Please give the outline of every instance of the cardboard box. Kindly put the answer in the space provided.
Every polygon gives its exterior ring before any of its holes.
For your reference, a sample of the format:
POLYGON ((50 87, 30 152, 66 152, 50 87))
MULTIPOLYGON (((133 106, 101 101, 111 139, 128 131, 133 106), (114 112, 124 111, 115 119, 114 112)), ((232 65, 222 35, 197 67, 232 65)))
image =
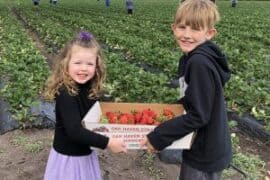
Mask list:
MULTIPOLYGON (((139 141, 146 135, 156 127, 155 125, 147 125, 111 124, 105 124, 99 123, 101 116, 107 112, 116 112, 129 113, 134 110, 141 111, 144 109, 149 108, 154 111, 158 114, 162 113, 164 108, 169 108, 173 111, 175 115, 180 115, 184 113, 184 108, 179 104, 158 104, 150 103, 152 104, 140 103, 123 103, 97 102, 89 111, 84 118, 83 121, 84 126, 88 129, 107 136, 110 137, 114 137, 123 138, 127 145, 127 149, 140 149, 139 145, 139 141)), ((169 146, 165 149, 190 149, 194 134, 193 132, 180 139, 174 142, 169 146)))

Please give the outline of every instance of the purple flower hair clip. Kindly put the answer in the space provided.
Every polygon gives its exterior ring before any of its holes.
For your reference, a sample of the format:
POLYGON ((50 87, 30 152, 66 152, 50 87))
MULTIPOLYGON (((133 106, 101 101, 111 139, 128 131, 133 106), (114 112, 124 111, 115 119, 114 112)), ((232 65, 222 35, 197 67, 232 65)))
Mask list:
POLYGON ((79 35, 79 39, 86 41, 90 41, 94 36, 89 32, 83 31, 85 32, 80 32, 79 35))

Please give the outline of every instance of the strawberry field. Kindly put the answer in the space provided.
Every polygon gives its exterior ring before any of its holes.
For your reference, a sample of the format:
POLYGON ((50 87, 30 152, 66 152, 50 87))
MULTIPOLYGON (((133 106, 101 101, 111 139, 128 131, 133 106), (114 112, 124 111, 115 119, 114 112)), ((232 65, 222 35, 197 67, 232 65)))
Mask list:
MULTIPOLYGON (((2 88, 0 95, 7 99, 18 119, 22 120, 26 118, 27 108, 34 102, 40 91, 49 71, 46 61, 47 58, 35 44, 35 40, 29 36, 29 32, 36 35, 43 45, 43 50, 49 54, 55 55, 67 40, 76 32, 80 30, 89 30, 94 34, 102 45, 107 61, 108 78, 106 84, 106 94, 116 101, 139 102, 174 102, 178 96, 178 90, 169 87, 168 83, 175 78, 178 61, 181 54, 174 40, 170 27, 178 2, 176 0, 168 2, 164 0, 157 1, 151 0, 147 1, 137 0, 133 16, 127 16, 123 1, 119 0, 113 1, 110 6, 106 7, 103 1, 87 1, 82 0, 76 1, 66 0, 54 6, 43 0, 39 6, 34 6, 30 0, 18 1, 14 0, 6 2, 2 0, 0 13, 1 37, 0 49, 1 59, 0 63, 2 88)), ((270 2, 241 2, 237 8, 231 8, 228 1, 217 2, 221 16, 221 21, 217 26, 218 36, 214 39, 222 48, 229 58, 233 75, 225 91, 229 110, 237 112, 248 112, 262 121, 267 129, 270 130, 270 96, 269 92, 270 86, 269 80, 270 76, 270 41, 269 30, 270 26, 269 9, 270 2)))
MULTIPOLYGON (((82 30, 90 31, 95 35, 102 46, 106 58, 107 78, 105 86, 106 96, 110 101, 127 102, 140 102, 173 103, 178 99, 179 93, 177 88, 171 88, 170 83, 176 76, 178 61, 181 55, 170 28, 179 0, 135 0, 134 15, 127 14, 123 0, 112 0, 110 6, 106 7, 104 1, 88 0, 61 0, 56 6, 50 5, 48 1, 41 0, 39 6, 34 6, 31 0, 0 0, 0 95, 10 106, 10 111, 13 115, 22 125, 26 122, 33 119, 28 113, 29 109, 41 95, 43 86, 50 70, 49 66, 58 52, 67 40, 71 38, 75 32, 82 30)), ((232 77, 225 89, 228 110, 240 114, 247 113, 255 117, 263 124, 265 130, 270 131, 270 30, 270 1, 240 1, 235 9, 231 7, 230 1, 218 1, 217 3, 221 16, 221 20, 217 26, 218 35, 214 39, 221 47, 229 58, 230 67, 232 71, 232 77)))

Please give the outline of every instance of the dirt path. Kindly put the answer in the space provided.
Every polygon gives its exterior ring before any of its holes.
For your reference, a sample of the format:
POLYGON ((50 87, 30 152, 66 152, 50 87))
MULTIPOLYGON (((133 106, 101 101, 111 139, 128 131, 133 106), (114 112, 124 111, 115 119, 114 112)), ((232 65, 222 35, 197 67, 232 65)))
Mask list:
POLYGON ((17 130, 15 131, 9 132, 5 134, 0 136, 0 145, 1 143, 0 152, 0 162, 1 160, 0 169, 0 176, 2 180, 24 180, 28 179, 38 180, 42 179, 43 172, 46 164, 48 153, 49 148, 51 143, 52 135, 52 130, 31 130, 23 131, 17 130))
MULTIPOLYGON (((1 180, 42 180, 53 137, 53 130, 47 129, 29 129, 27 130, 18 130, 12 131, 0 136, 0 174, 1 180)), ((179 165, 167 164, 162 162, 154 154, 152 157, 139 150, 135 150, 131 151, 126 154, 112 154, 106 150, 105 151, 97 150, 102 171, 103 180, 154 180, 158 179, 165 180, 177 180, 179 173, 179 165)), ((238 135, 240 138, 240 145, 242 149, 253 154, 258 154, 266 163, 266 169, 270 170, 270 148, 260 143, 257 140, 247 137, 239 131, 238 135)), ((228 178, 238 180, 243 176, 235 171, 235 173, 232 177, 228 178)))
MULTIPOLYGON (((1 180, 41 180, 43 176, 53 136, 53 130, 44 129, 42 130, 34 129, 24 130, 25 131, 18 130, 12 131, 0 136, 0 163, 1 161, 0 170, 0 174, 1 180)), ((127 178, 131 180, 136 180, 173 179, 177 179, 179 172, 179 167, 176 165, 166 165, 157 158, 153 161, 149 160, 147 163, 147 157, 143 151, 131 151, 126 154, 112 154, 106 150, 106 151, 97 150, 104 180, 126 180, 127 178)))

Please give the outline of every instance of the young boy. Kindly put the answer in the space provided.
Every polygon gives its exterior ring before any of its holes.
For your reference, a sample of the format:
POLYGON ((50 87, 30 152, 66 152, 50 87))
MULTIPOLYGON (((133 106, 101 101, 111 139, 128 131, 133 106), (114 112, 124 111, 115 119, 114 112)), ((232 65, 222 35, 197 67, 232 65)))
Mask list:
POLYGON ((216 33, 215 24, 219 19, 219 14, 215 4, 209 0, 186 0, 179 7, 176 14, 175 21, 172 25, 172 29, 176 40, 181 49, 184 54, 181 58, 179 64, 179 73, 180 89, 184 90, 184 95, 180 100, 186 110, 186 114, 172 119, 162 124, 149 133, 146 138, 142 140, 141 145, 147 145, 149 151, 161 150, 168 146, 174 141, 184 136, 193 131, 197 133, 190 150, 183 150, 183 162, 181 165, 180 180, 217 180, 221 178, 222 170, 228 166, 232 158, 230 135, 227 120, 226 108, 223 91, 223 87, 230 77, 230 72, 225 55, 221 51, 211 40, 216 33))

